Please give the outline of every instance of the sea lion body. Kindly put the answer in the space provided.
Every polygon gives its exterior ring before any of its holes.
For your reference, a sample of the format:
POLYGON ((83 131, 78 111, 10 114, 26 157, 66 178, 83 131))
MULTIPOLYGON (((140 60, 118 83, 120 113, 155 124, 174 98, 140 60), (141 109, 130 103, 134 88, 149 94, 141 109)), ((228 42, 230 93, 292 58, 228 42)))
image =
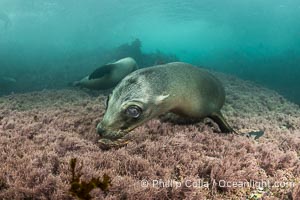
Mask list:
POLYGON ((125 76, 139 68, 136 62, 133 58, 128 57, 117 61, 117 62, 107 64, 102 66, 98 68, 92 73, 88 76, 85 77, 79 81, 74 82, 73 85, 76 86, 83 87, 96 90, 103 90, 112 88, 116 86, 125 76))
POLYGON ((220 110, 224 104, 225 98, 225 91, 220 81, 210 73, 205 70, 186 63, 177 62, 155 66, 138 70, 125 77, 115 88, 109 98, 106 111, 102 121, 97 126, 98 133, 104 138, 112 140, 121 138, 136 127, 145 122, 160 115, 171 112, 184 117, 195 119, 200 119, 205 117, 209 117, 215 120, 219 125, 222 132, 232 132, 233 130, 227 123, 221 114, 220 110))

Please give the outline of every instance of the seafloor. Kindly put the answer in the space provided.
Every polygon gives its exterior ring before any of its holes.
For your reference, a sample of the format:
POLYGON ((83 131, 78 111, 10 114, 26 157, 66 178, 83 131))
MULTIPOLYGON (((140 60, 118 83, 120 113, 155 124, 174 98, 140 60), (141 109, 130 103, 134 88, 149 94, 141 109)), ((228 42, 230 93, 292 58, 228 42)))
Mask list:
POLYGON ((242 80, 222 74, 217 74, 224 83, 227 93, 226 105, 222 110, 228 121, 236 129, 261 129, 265 131, 265 135, 257 140, 243 136, 220 134, 216 125, 208 120, 192 125, 177 125, 169 123, 162 123, 158 120, 153 120, 133 131, 132 140, 127 146, 117 149, 101 150, 97 144, 96 125, 104 114, 105 95, 97 96, 91 95, 84 91, 72 89, 44 91, 24 94, 16 94, 0 98, 0 199, 74 199, 69 191, 70 187, 71 172, 69 163, 72 158, 77 158, 78 164, 77 171, 82 173, 81 180, 88 181, 93 177, 97 178, 107 174, 111 179, 111 186, 106 194, 98 189, 92 191, 91 195, 97 199, 234 199, 257 199, 262 196, 266 199, 300 199, 300 159, 300 110, 298 106, 286 100, 275 92, 242 80), (251 187, 241 186, 240 182, 249 183, 251 187), (226 181, 229 187, 223 187, 226 181), (262 187, 258 187, 260 182, 262 187))

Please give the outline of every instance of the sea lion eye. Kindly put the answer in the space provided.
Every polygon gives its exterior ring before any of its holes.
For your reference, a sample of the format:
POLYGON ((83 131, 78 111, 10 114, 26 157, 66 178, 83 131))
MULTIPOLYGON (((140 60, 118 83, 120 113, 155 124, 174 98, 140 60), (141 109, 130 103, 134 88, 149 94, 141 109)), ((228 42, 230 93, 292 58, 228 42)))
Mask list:
POLYGON ((125 114, 130 117, 134 118, 138 118, 141 114, 142 113, 142 109, 139 107, 135 105, 134 106, 130 106, 125 110, 125 114))

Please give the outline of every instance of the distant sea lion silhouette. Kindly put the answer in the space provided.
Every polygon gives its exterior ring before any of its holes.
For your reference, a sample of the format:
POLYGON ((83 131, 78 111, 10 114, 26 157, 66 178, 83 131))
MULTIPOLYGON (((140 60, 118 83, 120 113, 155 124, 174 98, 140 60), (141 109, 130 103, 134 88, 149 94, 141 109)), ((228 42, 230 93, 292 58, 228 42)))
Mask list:
POLYGON ((6 29, 11 25, 11 21, 7 14, 6 14, 2 12, 0 12, 0 20, 4 22, 4 28, 6 29))
POLYGON ((14 78, 10 77, 0 77, 0 91, 6 89, 7 89, 14 86, 16 82, 16 80, 14 78))
POLYGON ((97 126, 97 132, 104 138, 98 142, 104 144, 115 145, 112 141, 125 142, 121 139, 129 132, 143 123, 153 118, 169 112, 185 117, 193 119, 200 119, 208 117, 216 122, 223 133, 235 132, 231 126, 227 123, 220 110, 224 104, 225 100, 225 91, 220 81, 207 71, 186 63, 179 62, 175 62, 167 64, 155 66, 147 68, 140 69, 126 76, 115 88, 107 100, 107 106, 106 111, 102 120, 97 126))
POLYGON ((112 88, 116 86, 125 76, 138 69, 138 65, 134 59, 130 57, 126 57, 115 62, 104 65, 98 68, 88 76, 85 77, 79 81, 75 81, 73 84, 74 86, 78 86, 96 90, 103 90, 112 88))

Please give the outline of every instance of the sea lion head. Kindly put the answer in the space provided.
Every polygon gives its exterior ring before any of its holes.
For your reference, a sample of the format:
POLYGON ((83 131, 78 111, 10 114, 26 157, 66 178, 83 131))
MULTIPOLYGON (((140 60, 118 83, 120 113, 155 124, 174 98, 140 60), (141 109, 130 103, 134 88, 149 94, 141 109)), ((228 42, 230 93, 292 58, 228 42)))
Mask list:
POLYGON ((97 127, 97 131, 101 136, 103 138, 112 140, 116 140, 121 138, 141 124, 151 119, 165 111, 166 106, 164 106, 169 95, 159 95, 153 88, 150 82, 146 80, 146 76, 136 71, 124 78, 117 86, 112 93, 107 99, 106 111, 102 120, 97 127))

